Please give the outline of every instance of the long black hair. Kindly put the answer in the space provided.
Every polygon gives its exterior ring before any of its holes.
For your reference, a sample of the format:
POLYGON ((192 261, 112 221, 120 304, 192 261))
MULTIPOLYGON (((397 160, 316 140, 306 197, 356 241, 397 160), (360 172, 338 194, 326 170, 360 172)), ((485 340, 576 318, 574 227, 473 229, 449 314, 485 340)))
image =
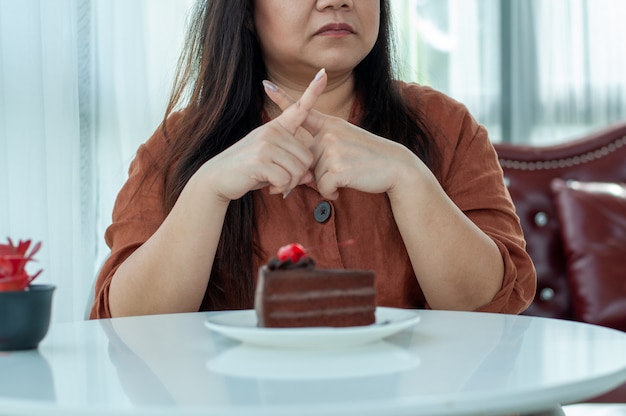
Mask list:
MULTIPOLYGON (((254 0, 199 0, 192 16, 172 95, 164 119, 163 128, 171 150, 165 157, 165 185, 164 204, 167 210, 171 209, 190 177, 208 160, 232 145, 262 123, 261 119, 266 98, 261 83, 267 76, 260 45, 254 27, 254 0), (168 116, 180 111, 175 128, 168 128, 168 116)), ((373 49, 355 69, 355 92, 362 107, 362 126, 369 131, 403 144, 413 151, 432 169, 438 160, 436 146, 427 135, 427 130, 420 115, 412 112, 404 102, 394 83, 392 51, 390 0, 380 0, 380 31, 373 49)), ((254 245, 255 229, 253 198, 251 192, 229 204, 202 309, 231 309, 251 307, 253 294, 253 255, 257 249, 254 245)))

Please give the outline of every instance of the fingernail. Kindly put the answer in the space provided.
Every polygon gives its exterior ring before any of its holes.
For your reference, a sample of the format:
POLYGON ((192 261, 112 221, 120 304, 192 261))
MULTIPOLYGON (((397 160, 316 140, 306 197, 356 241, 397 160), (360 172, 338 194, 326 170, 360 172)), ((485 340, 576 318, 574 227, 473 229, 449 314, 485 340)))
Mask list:
POLYGON ((292 191, 291 189, 283 193, 283 199, 286 199, 291 192, 292 191))
POLYGON ((262 82, 265 88, 272 92, 274 92, 278 91, 278 87, 273 83, 267 80, 263 80, 262 82))
POLYGON ((322 68, 316 75, 314 79, 316 81, 320 81, 325 73, 325 68, 322 68))

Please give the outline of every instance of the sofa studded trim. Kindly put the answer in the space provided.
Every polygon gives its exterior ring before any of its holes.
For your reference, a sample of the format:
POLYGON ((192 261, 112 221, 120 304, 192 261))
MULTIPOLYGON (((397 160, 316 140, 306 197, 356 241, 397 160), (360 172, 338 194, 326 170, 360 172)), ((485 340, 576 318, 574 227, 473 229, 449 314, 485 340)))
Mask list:
POLYGON ((626 146, 626 135, 596 150, 572 157, 554 160, 536 161, 531 162, 505 159, 498 159, 502 167, 517 170, 529 170, 527 171, 559 169, 583 164, 600 159, 614 152, 620 148, 626 146))

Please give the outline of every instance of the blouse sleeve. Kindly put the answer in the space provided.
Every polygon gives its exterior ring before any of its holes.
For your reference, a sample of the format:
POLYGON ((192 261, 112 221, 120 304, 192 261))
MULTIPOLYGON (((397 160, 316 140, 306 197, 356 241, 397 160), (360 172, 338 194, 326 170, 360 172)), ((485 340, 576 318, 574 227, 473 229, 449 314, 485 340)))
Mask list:
POLYGON ((162 167, 153 155, 164 154, 166 142, 160 128, 146 143, 140 146, 129 168, 129 177, 117 196, 113 211, 112 224, 106 229, 105 240, 111 250, 109 255, 102 267, 96 281, 94 304, 90 314, 90 319, 107 318, 111 316, 109 305, 109 289, 113 276, 120 265, 153 234, 164 220, 166 215, 163 206, 164 179, 162 167))
POLYGON ((479 308, 478 311, 518 314, 524 311, 530 304, 534 298, 536 287, 536 272, 531 259, 526 250, 526 245, 519 219, 509 193, 504 183, 503 173, 495 150, 484 127, 478 124, 470 114, 466 107, 450 98, 429 88, 413 86, 420 91, 415 91, 415 95, 428 120, 434 128, 432 132, 437 139, 441 156, 441 164, 438 177, 443 189, 452 200, 465 214, 473 222, 495 242, 501 254, 504 264, 504 275, 502 287, 491 302, 479 308))
POLYGON ((484 128, 481 126, 472 130, 476 133, 472 135, 470 140, 466 139, 457 149, 460 159, 466 161, 448 172, 445 188, 450 196, 465 214, 495 242, 502 256, 504 265, 504 275, 502 287, 491 302, 477 310, 488 312, 521 313, 528 307, 534 298, 536 289, 536 274, 534 266, 526 250, 526 244, 520 222, 509 194, 504 184, 503 175, 497 156, 484 128))

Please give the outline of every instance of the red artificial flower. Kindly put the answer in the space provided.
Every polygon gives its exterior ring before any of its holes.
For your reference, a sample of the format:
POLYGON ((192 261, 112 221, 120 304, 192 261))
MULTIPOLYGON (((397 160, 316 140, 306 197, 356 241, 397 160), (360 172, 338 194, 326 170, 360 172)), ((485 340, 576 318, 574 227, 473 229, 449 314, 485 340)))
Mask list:
POLYGON ((31 244, 31 240, 20 240, 16 246, 11 239, 7 238, 9 244, 0 244, 0 291, 12 291, 23 290, 43 271, 41 270, 30 276, 25 269, 28 262, 34 261, 34 255, 41 249, 41 241, 34 245, 32 249, 28 252, 31 244))

